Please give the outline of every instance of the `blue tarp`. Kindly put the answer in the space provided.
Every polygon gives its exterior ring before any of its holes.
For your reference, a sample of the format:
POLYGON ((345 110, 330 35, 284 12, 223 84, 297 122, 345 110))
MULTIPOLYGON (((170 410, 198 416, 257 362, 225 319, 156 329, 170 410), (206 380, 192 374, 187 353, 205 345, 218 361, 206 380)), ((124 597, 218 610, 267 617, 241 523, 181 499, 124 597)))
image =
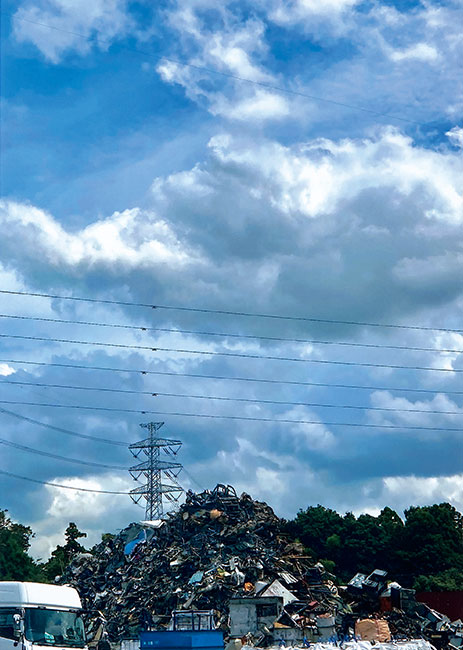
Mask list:
POLYGON ((136 538, 130 542, 129 542, 125 545, 124 550, 125 555, 131 555, 132 553, 138 545, 146 542, 146 534, 145 530, 142 530, 136 538))

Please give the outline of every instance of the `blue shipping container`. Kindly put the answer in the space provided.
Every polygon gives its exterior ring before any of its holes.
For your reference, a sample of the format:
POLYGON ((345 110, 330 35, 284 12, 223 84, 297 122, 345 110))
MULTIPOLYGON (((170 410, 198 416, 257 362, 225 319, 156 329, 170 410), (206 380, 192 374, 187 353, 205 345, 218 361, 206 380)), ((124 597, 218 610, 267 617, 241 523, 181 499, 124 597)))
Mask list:
POLYGON ((191 649, 198 650, 223 650, 224 646, 223 632, 215 630, 211 631, 195 631, 187 630, 185 631, 149 631, 140 633, 140 650, 187 650, 191 649))

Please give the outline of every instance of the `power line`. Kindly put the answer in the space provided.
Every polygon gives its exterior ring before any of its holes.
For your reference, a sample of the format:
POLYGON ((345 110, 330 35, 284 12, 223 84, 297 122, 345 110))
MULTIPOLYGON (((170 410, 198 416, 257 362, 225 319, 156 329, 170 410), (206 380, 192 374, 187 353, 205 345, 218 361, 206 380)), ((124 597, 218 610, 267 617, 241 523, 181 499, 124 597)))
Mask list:
POLYGON ((120 495, 125 495, 129 496, 131 494, 127 492, 104 490, 97 490, 88 488, 76 487, 72 486, 53 483, 19 475, 0 469, 0 474, 8 476, 16 479, 23 480, 31 482, 38 484, 45 485, 53 487, 62 489, 66 489, 85 492, 90 493, 105 494, 120 495))
POLYGON ((194 399, 234 402, 240 402, 258 404, 302 406, 314 408, 332 408, 388 412, 396 412, 421 413, 447 415, 463 415, 463 411, 447 411, 423 409, 392 408, 384 407, 374 407, 366 405, 354 405, 291 401, 220 396, 174 393, 155 391, 157 392, 131 389, 123 389, 99 387, 80 386, 59 384, 52 384, 33 382, 15 381, 2 379, 1 383, 12 385, 41 387, 42 388, 53 388, 75 390, 80 390, 94 392, 103 392, 142 395, 154 397, 160 397, 194 399))
POLYGON ((0 439, 0 444, 14 448, 23 451, 56 459, 62 461, 64 461, 92 467, 121 470, 126 470, 129 468, 116 465, 105 464, 77 459, 59 455, 15 443, 4 439, 0 439))
POLYGON ((134 325, 115 323, 106 323, 68 319, 63 319, 26 316, 6 314, 0 314, 0 318, 24 320, 28 321, 91 326, 109 328, 116 328, 146 332, 155 332, 202 336, 259 340, 279 342, 324 345, 332 345, 378 349, 388 349, 408 351, 440 352, 451 353, 463 353, 463 349, 408 346, 386 344, 328 340, 306 339, 248 334, 242 334, 227 332, 215 332, 196 330, 188 330, 173 328, 152 327, 139 325, 134 325))
MULTIPOLYGON (((158 55, 136 48, 124 46, 119 44, 120 49, 152 58, 161 61, 165 61, 188 68, 241 82, 290 95, 321 102, 328 103, 333 105, 358 111, 407 123, 426 127, 426 123, 421 122, 407 118, 397 116, 340 101, 313 95, 306 93, 247 78, 199 65, 188 63, 162 55, 158 55)), ((88 40, 88 36, 80 33, 67 30, 40 22, 18 17, 7 12, 0 12, 11 18, 57 31, 88 40)), ((98 41, 112 45, 113 41, 110 39, 105 39, 98 36, 98 41)))
POLYGON ((53 425, 28 417, 0 407, 0 413, 6 414, 21 420, 67 435, 74 436, 80 438, 91 440, 96 442, 109 444, 117 446, 128 447, 128 443, 118 441, 85 434, 76 432, 53 425))
POLYGON ((203 490, 205 489, 204 486, 193 477, 190 472, 185 469, 185 467, 184 466, 182 470, 196 485, 196 486, 203 490))
POLYGON ((368 362, 358 362, 333 360, 311 359, 296 357, 283 357, 268 355, 261 355, 245 353, 216 351, 193 350, 189 349, 147 346, 143 346, 134 344, 121 344, 58 338, 7 334, 0 334, 0 338, 6 338, 20 340, 66 343, 70 344, 129 349, 140 350, 154 352, 166 352, 178 354, 185 354, 239 358, 293 362, 356 367, 382 368, 393 369, 439 372, 463 373, 463 369, 442 368, 419 366, 409 366, 397 364, 387 364, 368 362))
POLYGON ((241 416, 204 414, 131 409, 95 406, 79 405, 69 405, 8 400, 0 400, 1 404, 44 407, 51 408, 59 408, 103 411, 106 412, 116 412, 131 413, 143 415, 153 415, 215 419, 239 421, 248 421, 287 424, 306 424, 324 426, 341 426, 345 427, 404 430, 437 431, 463 433, 463 429, 459 428, 441 427, 414 426, 408 425, 384 425, 363 423, 329 422, 323 422, 316 420, 291 419, 287 418, 282 419, 276 418, 241 416))
POLYGON ((463 391, 426 389, 420 388, 407 388, 388 386, 381 386, 342 384, 323 382, 315 382, 249 377, 232 377, 220 375, 163 371, 159 371, 143 369, 116 368, 112 367, 52 362, 40 362, 28 360, 6 359, 0 359, 0 363, 31 365, 43 367, 48 367, 69 368, 82 370, 101 371, 134 374, 161 376, 181 377, 203 379, 259 383, 282 385, 291 385, 317 387, 323 387, 362 390, 377 390, 420 393, 427 394, 440 394, 444 392, 449 395, 463 395, 463 391))
POLYGON ((35 292, 31 292, 7 290, 0 290, 0 294, 18 295, 45 298, 124 306, 148 308, 153 309, 227 315, 235 316, 284 320, 320 323, 342 325, 350 325, 366 327, 390 328, 425 331, 434 331, 456 333, 463 333, 462 329, 441 328, 416 325, 409 325, 358 321, 335 319, 326 319, 302 316, 271 314, 228 310, 152 304, 139 302, 102 299, 88 298, 35 292))

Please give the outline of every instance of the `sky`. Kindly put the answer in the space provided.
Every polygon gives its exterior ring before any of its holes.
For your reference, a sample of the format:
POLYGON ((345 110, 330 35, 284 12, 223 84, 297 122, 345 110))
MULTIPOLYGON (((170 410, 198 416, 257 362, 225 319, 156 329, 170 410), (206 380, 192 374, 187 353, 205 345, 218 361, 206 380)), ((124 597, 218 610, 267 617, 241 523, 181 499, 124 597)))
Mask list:
MULTIPOLYGON (((463 292, 463 2, 459 0, 223 0, 167 0, 160 2, 117 0, 5 0, 2 6, 2 194, 0 222, 0 470, 52 484, 126 493, 136 485, 126 469, 135 462, 126 446, 144 436, 141 422, 164 421, 163 435, 184 442, 178 457, 187 470, 179 476, 185 489, 209 489, 223 482, 268 502, 280 516, 291 517, 301 508, 319 503, 342 512, 377 514, 386 504, 401 513, 409 506, 448 501, 463 510, 463 335, 462 324, 463 292), (35 297, 27 293, 81 297, 119 304, 35 297)), ((71 520, 88 533, 88 544, 145 516, 126 494, 97 494, 30 482, 0 473, 0 507, 34 529, 33 556, 46 558, 71 520)))

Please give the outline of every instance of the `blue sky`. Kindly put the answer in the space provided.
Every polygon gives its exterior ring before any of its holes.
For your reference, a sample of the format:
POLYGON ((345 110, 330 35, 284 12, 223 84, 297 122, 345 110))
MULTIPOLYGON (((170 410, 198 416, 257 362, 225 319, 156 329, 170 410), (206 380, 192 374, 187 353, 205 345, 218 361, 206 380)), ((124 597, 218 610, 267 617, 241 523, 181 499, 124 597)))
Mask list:
MULTIPOLYGON (((461 0, 434 2, 382 2, 354 0, 276 0, 214 3, 208 0, 154 3, 117 0, 26 0, 2 5, 2 202, 0 216, 0 288, 224 310, 460 329, 462 312, 463 118, 461 0)), ((172 332, 148 332, 1 318, 1 333, 227 353, 298 358, 298 362, 38 342, 2 337, 0 358, 181 373, 176 376, 109 373, 0 361, 3 400, 87 405, 297 421, 289 423, 166 417, 166 435, 184 440, 182 459, 191 474, 183 478, 186 487, 231 483, 270 503, 285 517, 314 502, 356 512, 448 500, 462 509, 461 381, 463 337, 459 332, 385 328, 98 305, 0 294, 1 314, 161 327, 172 332), (252 403, 134 395, 6 384, 15 381, 288 402, 293 404, 252 403), (281 338, 369 344, 376 348, 186 334, 176 330, 208 331, 281 338), (278 379, 281 384, 193 378, 181 374, 278 379), (403 365, 409 369, 320 363, 315 361, 403 365), (394 426, 398 429, 341 426, 332 422, 394 426)), ((45 556, 72 518, 96 540, 101 532, 119 528, 144 514, 125 497, 89 495, 0 478, 3 507, 38 530, 33 552, 45 556)), ((123 471, 89 468, 3 447, 1 467, 45 481, 125 491, 133 484, 123 471)), ((125 449, 63 435, 2 414, 2 438, 74 458, 125 466, 131 461, 125 449)), ((132 442, 138 438, 139 415, 15 405, 6 408, 61 428, 132 442)))

